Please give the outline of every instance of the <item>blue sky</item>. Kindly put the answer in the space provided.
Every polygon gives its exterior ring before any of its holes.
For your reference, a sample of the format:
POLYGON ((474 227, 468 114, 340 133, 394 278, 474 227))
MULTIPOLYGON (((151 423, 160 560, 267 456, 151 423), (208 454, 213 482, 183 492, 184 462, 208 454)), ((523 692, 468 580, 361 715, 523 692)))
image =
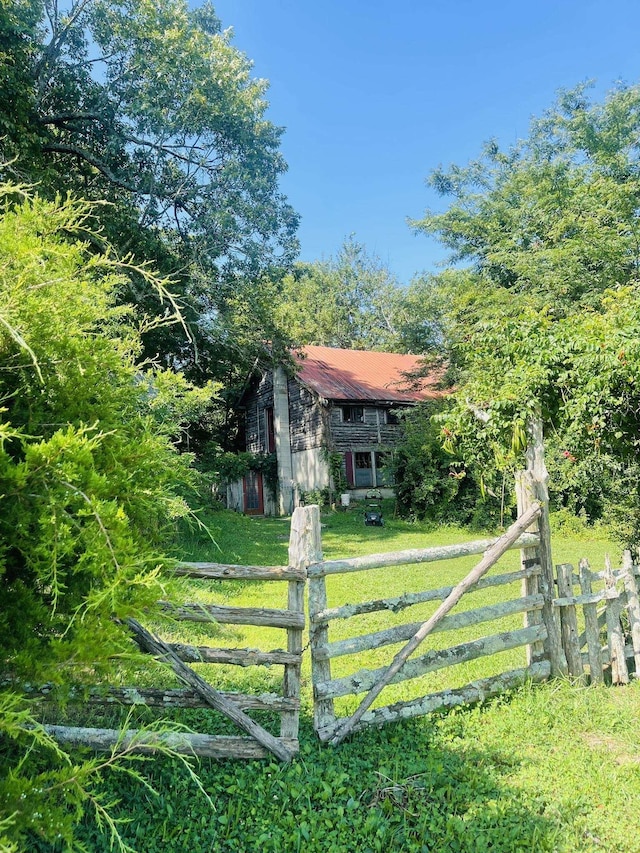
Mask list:
POLYGON ((406 218, 420 218, 426 208, 442 204, 425 184, 426 175, 440 164, 465 163, 478 154, 484 141, 495 137, 505 147, 527 135, 529 122, 553 103, 557 91, 590 79, 596 80, 595 97, 600 97, 620 79, 630 83, 640 81, 640 2, 636 0, 581 0, 524 2, 496 0, 396 0, 395 4, 369 0, 323 0, 213 0, 224 27, 234 27, 234 44, 254 61, 254 76, 269 79, 269 120, 286 128, 281 149, 290 167, 281 187, 301 217, 301 259, 312 260, 335 254, 346 236, 352 233, 406 284, 417 271, 433 271, 446 255, 435 240, 411 232, 406 218))

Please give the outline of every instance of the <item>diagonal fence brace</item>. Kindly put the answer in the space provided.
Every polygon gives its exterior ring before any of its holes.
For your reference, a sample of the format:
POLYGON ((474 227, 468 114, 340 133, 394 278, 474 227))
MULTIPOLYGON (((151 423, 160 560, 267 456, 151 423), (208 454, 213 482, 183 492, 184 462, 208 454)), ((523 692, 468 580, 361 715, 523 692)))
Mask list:
POLYGON ((125 622, 134 635, 135 640, 142 650, 148 652, 169 664, 179 679, 193 689, 211 707, 221 712, 282 761, 287 762, 293 758, 293 752, 235 705, 198 675, 195 671, 183 663, 171 647, 153 635, 134 619, 128 618, 125 622))
POLYGON ((514 523, 486 552, 483 558, 452 591, 428 620, 424 622, 408 643, 397 654, 388 668, 370 690, 354 713, 343 722, 329 742, 334 746, 340 744, 350 733, 377 697, 404 665, 409 657, 447 613, 453 608, 467 591, 488 571, 540 514, 542 510, 541 504, 536 502, 521 516, 514 523))

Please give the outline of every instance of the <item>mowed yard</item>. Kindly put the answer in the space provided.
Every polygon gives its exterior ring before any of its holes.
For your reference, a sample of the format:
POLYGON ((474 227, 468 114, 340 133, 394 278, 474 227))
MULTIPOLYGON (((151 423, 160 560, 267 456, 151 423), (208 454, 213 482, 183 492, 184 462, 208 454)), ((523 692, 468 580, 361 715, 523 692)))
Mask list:
MULTIPOLYGON (((308 652, 303 669, 303 700, 299 755, 286 767, 268 759, 245 764, 202 760, 196 767, 207 799, 177 762, 161 757, 147 761, 144 768, 154 790, 114 775, 104 780, 104 796, 120 799, 113 812, 125 821, 120 830, 126 843, 140 851, 378 851, 470 851, 596 851, 640 853, 640 687, 635 680, 625 688, 583 688, 562 680, 526 687, 478 706, 420 718, 357 734, 337 748, 321 745, 313 732, 308 652)), ((205 518, 216 544, 200 531, 182 540, 182 559, 281 566, 287 563, 289 520, 253 519, 219 511, 205 518)), ((358 508, 345 513, 326 513, 322 516, 324 557, 333 558, 458 542, 485 536, 456 528, 436 528, 396 520, 389 511, 385 528, 365 527, 358 508)), ((462 578, 479 558, 472 558, 330 577, 327 582, 329 607, 450 585, 462 578)), ((199 601, 242 606, 285 607, 287 583, 197 581, 181 579, 169 582, 167 593, 174 602, 199 601)), ((268 650, 286 647, 284 631, 244 626, 157 622, 154 627, 171 641, 268 650)), ((383 704, 455 686, 525 664, 523 648, 487 657, 386 688, 383 704)), ((202 666, 198 668, 217 688, 257 693, 280 690, 282 668, 202 666)), ((601 569, 607 551, 616 564, 620 554, 614 544, 584 532, 580 535, 555 534, 553 561, 574 563, 586 555, 595 569, 601 569)), ((331 640, 425 618, 437 605, 431 602, 400 613, 375 613, 331 623, 331 640)), ((489 624, 428 637, 424 651, 522 626, 521 614, 489 624)), ((332 660, 333 676, 388 664, 398 647, 387 646, 374 652, 332 660)), ((235 734, 232 725, 203 709, 173 713, 173 720, 196 731, 235 734)), ((472 593, 456 609, 468 609, 518 596, 519 583, 512 588, 494 587, 472 593)), ((136 683, 175 685, 170 675, 155 665, 135 674, 136 683)), ((90 850, 108 850, 109 842, 86 823, 80 836, 90 850)), ((492 572, 501 573, 518 568, 518 551, 508 553, 492 572)), ((354 709, 361 697, 343 697, 335 703, 340 715, 354 709)), ((259 713, 256 718, 277 734, 277 717, 259 713)))

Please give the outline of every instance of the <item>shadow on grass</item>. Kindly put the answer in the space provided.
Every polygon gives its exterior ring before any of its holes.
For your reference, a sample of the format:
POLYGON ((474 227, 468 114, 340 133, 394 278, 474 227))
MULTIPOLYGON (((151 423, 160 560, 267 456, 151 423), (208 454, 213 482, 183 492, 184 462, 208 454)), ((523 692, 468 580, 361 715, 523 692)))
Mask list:
MULTIPOLYGON (((441 726, 437 716, 363 732, 336 749, 319 744, 306 719, 301 732, 301 753, 287 766, 267 760, 248 764, 202 760, 197 772, 212 802, 210 806, 179 766, 163 758, 147 763, 146 773, 157 794, 122 776, 112 776, 103 783, 104 796, 119 799, 114 815, 129 822, 122 825, 122 836, 129 845, 146 853, 158 851, 262 851, 321 853, 384 851, 415 851, 421 853, 548 851, 556 849, 558 827, 545 812, 545 804, 509 784, 509 775, 519 763, 513 756, 472 747, 455 733, 455 725, 441 726)), ((80 828, 79 839, 92 851, 109 851, 109 843, 87 819, 80 828)))

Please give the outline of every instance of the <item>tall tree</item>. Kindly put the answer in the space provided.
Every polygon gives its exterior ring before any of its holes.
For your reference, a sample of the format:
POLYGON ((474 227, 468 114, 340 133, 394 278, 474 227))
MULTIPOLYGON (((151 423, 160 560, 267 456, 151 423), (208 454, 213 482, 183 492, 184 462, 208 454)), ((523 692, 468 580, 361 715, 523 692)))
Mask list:
POLYGON ((585 86, 561 95, 556 105, 533 125, 529 138, 505 153, 494 142, 486 146, 482 157, 465 168, 440 169, 430 177, 434 186, 453 201, 444 213, 430 213, 415 227, 438 235, 451 249, 458 266, 439 278, 443 330, 457 374, 458 404, 446 425, 450 446, 457 442, 469 456, 488 458, 491 451, 503 461, 522 448, 526 418, 539 409, 546 419, 559 500, 595 515, 617 506, 625 520, 624 536, 632 536, 640 521, 640 480, 636 463, 640 425, 637 398, 640 359, 637 349, 640 246, 640 165, 637 142, 640 125, 640 86, 617 88, 600 104, 590 103, 585 86), (489 417, 483 422, 474 420, 473 409, 489 417))
MULTIPOLYGON (((203 352, 209 370, 227 318, 239 294, 251 305, 256 281, 264 272, 289 266, 296 254, 298 218, 280 191, 278 181, 287 166, 279 150, 281 131, 266 118, 266 81, 252 78, 250 60, 231 43, 231 30, 223 30, 211 4, 194 9, 184 0, 67 0, 20 0, 0 6, 0 53, 3 58, 3 97, 0 101, 1 154, 7 172, 21 180, 38 183, 40 191, 51 196, 69 191, 84 198, 110 202, 97 208, 104 235, 121 255, 131 252, 174 276, 175 286, 185 298, 185 313, 199 349, 185 348, 180 337, 167 339, 167 330, 146 337, 147 352, 164 354, 168 361, 195 362, 194 352, 203 352)), ((141 279, 132 279, 128 298, 148 310, 149 292, 141 279)))
POLYGON ((276 320, 295 345, 312 344, 359 349, 374 349, 405 352, 423 352, 434 344, 434 328, 430 303, 421 297, 429 284, 417 280, 406 290, 387 267, 351 234, 344 242, 336 256, 310 263, 300 263, 283 279, 280 293, 277 298, 276 320))

